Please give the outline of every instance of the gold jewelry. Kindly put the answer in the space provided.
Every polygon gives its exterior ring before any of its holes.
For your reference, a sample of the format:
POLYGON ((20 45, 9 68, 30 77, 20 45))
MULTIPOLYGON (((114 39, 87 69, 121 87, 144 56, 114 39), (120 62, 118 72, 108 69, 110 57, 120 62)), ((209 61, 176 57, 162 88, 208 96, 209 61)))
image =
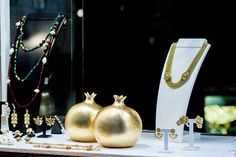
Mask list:
POLYGON ((28 109, 26 109, 26 113, 24 115, 24 123, 26 128, 28 128, 30 124, 30 116, 28 112, 28 109))
POLYGON ((11 133, 8 129, 4 128, 3 130, 2 128, 2 135, 0 140, 0 144, 3 145, 12 145, 13 143, 13 137, 11 133))
POLYGON ((159 139, 161 139, 163 137, 163 133, 162 133, 160 128, 156 128, 155 133, 156 137, 159 139))
POLYGON ((56 149, 60 149, 73 150, 79 150, 94 151, 98 151, 100 150, 100 146, 96 146, 96 147, 92 145, 87 145, 89 146, 84 145, 72 144, 57 144, 47 143, 43 143, 37 142, 27 141, 26 144, 33 144, 33 147, 38 148, 56 149))
POLYGON ((24 134, 19 131, 21 130, 15 130, 15 132, 13 132, 14 137, 21 136, 24 134))
POLYGON ((198 62, 205 50, 208 45, 209 44, 205 43, 203 45, 187 69, 184 73, 182 73, 181 79, 177 82, 176 83, 172 82, 171 69, 172 64, 176 47, 176 43, 173 43, 171 46, 170 53, 168 57, 166 66, 165 70, 164 79, 168 86, 174 89, 181 87, 183 84, 187 82, 192 73, 198 62))
POLYGON ((177 134, 175 130, 176 129, 170 129, 170 132, 168 133, 169 137, 173 139, 177 138, 177 134))
POLYGON ((34 134, 34 130, 31 128, 27 128, 26 130, 26 134, 29 135, 30 135, 34 134))
POLYGON ((38 126, 42 125, 43 121, 43 118, 38 116, 36 117, 38 118, 33 118, 35 124, 38 126))
POLYGON ((195 122, 197 126, 197 128, 202 128, 203 122, 203 118, 199 116, 198 115, 195 119, 195 122))
POLYGON ((11 115, 11 123, 13 127, 14 128, 15 128, 18 122, 17 123, 18 119, 17 114, 14 106, 13 113, 11 115))
POLYGON ((25 142, 28 143, 30 142, 31 138, 27 135, 25 138, 25 142))
POLYGON ((18 142, 22 140, 22 135, 24 134, 19 131, 21 130, 15 130, 17 131, 13 132, 14 138, 17 140, 15 141, 19 141, 18 142))
POLYGON ((178 121, 176 123, 178 126, 184 124, 188 123, 188 117, 187 116, 183 116, 181 117, 180 117, 178 121))
POLYGON ((46 123, 48 126, 52 126, 55 122, 55 118, 49 117, 50 118, 46 117, 45 118, 46 123))
POLYGON ((83 147, 78 147, 64 146, 50 145, 35 145, 32 147, 37 148, 44 148, 51 149, 49 148, 54 149, 59 149, 74 150, 78 150, 93 151, 98 151, 101 149, 98 147, 89 146, 83 147))
POLYGON ((18 142, 22 140, 22 137, 18 136, 17 138, 16 136, 16 141, 18 142))

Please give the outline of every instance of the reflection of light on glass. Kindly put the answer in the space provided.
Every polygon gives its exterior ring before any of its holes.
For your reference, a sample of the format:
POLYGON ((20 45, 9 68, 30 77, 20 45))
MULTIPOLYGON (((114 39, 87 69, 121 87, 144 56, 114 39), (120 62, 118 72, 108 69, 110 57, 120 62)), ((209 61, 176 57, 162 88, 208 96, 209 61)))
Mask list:
POLYGON ((207 96, 205 99, 205 103, 204 112, 205 116, 204 117, 206 122, 207 132, 213 133, 216 134, 227 134, 231 129, 231 131, 236 129, 232 129, 235 127, 230 124, 236 120, 236 107, 235 105, 236 101, 236 97, 224 96, 207 96))
POLYGON ((77 12, 77 16, 79 17, 83 17, 83 9, 79 9, 77 12))
POLYGON ((40 32, 36 34, 31 36, 31 37, 28 38, 24 40, 24 45, 28 48, 34 47, 35 46, 42 42, 42 40, 44 40, 47 34, 48 33, 42 32, 40 32))
POLYGON ((120 7, 120 11, 123 12, 125 8, 124 9, 124 5, 121 5, 120 7))
POLYGON ((216 105, 212 105, 210 106, 206 106, 204 109, 206 122, 207 120, 210 123, 218 123, 219 125, 222 124, 233 122, 235 119, 236 121, 236 106, 222 106, 216 105))
POLYGON ((154 45, 155 43, 155 38, 154 37, 150 37, 149 40, 150 45, 154 45))

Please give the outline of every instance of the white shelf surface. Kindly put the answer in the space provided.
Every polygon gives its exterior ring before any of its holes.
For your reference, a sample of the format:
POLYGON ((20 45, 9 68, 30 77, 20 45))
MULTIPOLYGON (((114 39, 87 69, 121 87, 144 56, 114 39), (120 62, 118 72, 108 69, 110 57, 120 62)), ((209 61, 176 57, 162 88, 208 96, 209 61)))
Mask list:
MULTIPOLYGON (((170 153, 162 153, 160 152, 164 147, 163 141, 158 141, 154 134, 154 133, 143 132, 141 136, 133 147, 127 148, 109 148, 101 147, 100 151, 92 151, 72 150, 56 149, 38 148, 34 148, 32 144, 25 144, 25 141, 23 140, 20 142, 14 142, 14 144, 9 146, 4 145, 0 145, 0 152, 13 152, 18 153, 41 154, 59 155, 72 156, 122 156, 130 157, 128 156, 139 157, 185 157, 234 157, 236 152, 236 144, 234 141, 235 136, 216 136, 202 135, 199 139, 195 140, 194 146, 199 147, 199 150, 184 150, 184 148, 188 146, 188 142, 176 143, 178 142, 169 142, 168 149, 173 151, 170 153)), ((33 137, 32 140, 34 142, 40 142, 60 144, 70 144, 89 145, 100 146, 97 142, 91 143, 75 142, 70 140, 66 134, 57 135, 53 134, 51 138, 41 138, 33 137)))

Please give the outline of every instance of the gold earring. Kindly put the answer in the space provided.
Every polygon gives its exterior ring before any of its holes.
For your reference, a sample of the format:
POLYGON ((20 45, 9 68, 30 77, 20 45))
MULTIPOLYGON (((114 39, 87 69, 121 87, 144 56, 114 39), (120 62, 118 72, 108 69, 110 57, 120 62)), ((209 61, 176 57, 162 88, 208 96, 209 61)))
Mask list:
POLYGON ((22 135, 24 134, 19 131, 21 130, 15 130, 17 131, 13 132, 14 137, 16 140, 18 142, 22 140, 22 135))
POLYGON ((180 117, 178 121, 176 123, 178 126, 184 124, 188 123, 188 117, 187 116, 183 116, 181 117, 180 117))
POLYGON ((15 128, 18 122, 16 121, 18 121, 18 117, 16 116, 18 116, 16 112, 15 108, 14 106, 13 113, 11 115, 11 123, 13 126, 15 128))
POLYGON ((43 118, 38 116, 36 117, 38 118, 33 118, 35 124, 38 126, 42 125, 43 121, 43 118))
POLYGON ((34 130, 31 128, 27 128, 26 133, 28 134, 26 135, 34 134, 34 130))
POLYGON ((55 118, 49 117, 50 118, 46 117, 45 118, 46 123, 48 126, 52 126, 55 122, 55 118))
POLYGON ((163 133, 162 133, 160 128, 156 128, 155 133, 156 137, 159 139, 161 139, 163 137, 163 133))
POLYGON ((175 130, 176 129, 170 129, 170 132, 168 134, 171 139, 173 139, 177 138, 177 134, 175 130))
POLYGON ((24 123, 26 128, 28 128, 30 124, 30 116, 28 112, 28 109, 26 109, 26 113, 24 115, 24 123))
POLYGON ((195 119, 195 122, 197 126, 197 128, 202 128, 203 122, 203 118, 199 116, 198 115, 195 119))

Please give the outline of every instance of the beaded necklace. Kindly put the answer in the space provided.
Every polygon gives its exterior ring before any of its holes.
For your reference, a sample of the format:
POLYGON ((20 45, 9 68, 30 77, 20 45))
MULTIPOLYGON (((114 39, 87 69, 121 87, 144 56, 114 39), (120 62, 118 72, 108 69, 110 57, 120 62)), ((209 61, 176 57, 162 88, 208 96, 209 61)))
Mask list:
POLYGON ((52 48, 52 45, 55 40, 57 34, 59 30, 59 26, 63 20, 64 19, 64 15, 58 14, 50 28, 47 35, 46 35, 45 39, 35 46, 30 48, 25 47, 23 40, 24 34, 23 29, 24 31, 24 27, 27 17, 26 15, 22 17, 22 19, 16 23, 17 30, 16 31, 16 36, 14 42, 11 49, 10 50, 10 60, 8 72, 8 77, 7 82, 13 99, 16 105, 20 107, 26 107, 30 105, 35 99, 40 91, 40 86, 42 81, 42 77, 46 62, 47 62, 47 58, 52 48), (14 93, 13 89, 11 85, 11 71, 13 67, 13 73, 15 78, 18 83, 22 83, 26 81, 31 75, 35 70, 36 68, 40 66, 41 64, 41 68, 39 74, 39 79, 38 77, 36 88, 32 91, 34 91, 34 93, 32 97, 26 104, 22 104, 18 102, 14 93), (25 76, 21 77, 17 72, 17 67, 19 51, 20 49, 27 53, 33 53, 33 52, 41 47, 45 49, 43 49, 43 54, 41 55, 36 63, 29 71, 25 76))

